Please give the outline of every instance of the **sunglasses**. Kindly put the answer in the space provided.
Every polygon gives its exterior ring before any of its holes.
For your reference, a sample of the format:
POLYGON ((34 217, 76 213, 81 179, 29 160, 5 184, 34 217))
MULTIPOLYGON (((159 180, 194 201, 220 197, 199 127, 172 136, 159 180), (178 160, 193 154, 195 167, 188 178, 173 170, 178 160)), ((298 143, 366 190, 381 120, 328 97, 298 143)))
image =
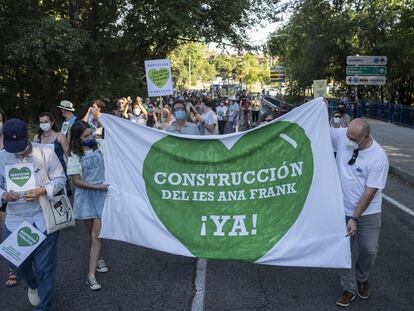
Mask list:
POLYGON ((359 150, 357 149, 353 151, 353 153, 352 158, 348 161, 348 165, 352 166, 356 161, 357 158, 359 154, 359 150))

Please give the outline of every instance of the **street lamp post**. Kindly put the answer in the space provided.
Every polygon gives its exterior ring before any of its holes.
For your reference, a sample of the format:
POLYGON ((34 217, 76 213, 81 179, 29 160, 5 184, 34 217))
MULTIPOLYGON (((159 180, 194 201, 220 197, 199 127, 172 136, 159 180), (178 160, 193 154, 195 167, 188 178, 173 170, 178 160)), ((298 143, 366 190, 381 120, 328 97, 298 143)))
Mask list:
POLYGON ((189 58, 188 66, 188 70, 189 76, 188 74, 189 86, 189 91, 191 87, 191 54, 189 54, 188 58, 189 58))

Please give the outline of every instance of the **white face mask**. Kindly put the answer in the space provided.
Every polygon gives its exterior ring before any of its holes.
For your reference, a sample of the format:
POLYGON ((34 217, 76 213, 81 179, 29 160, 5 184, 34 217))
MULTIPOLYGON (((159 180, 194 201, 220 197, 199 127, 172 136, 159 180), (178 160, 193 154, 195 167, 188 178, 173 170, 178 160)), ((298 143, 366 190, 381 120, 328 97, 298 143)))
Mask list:
POLYGON ((340 116, 338 119, 338 117, 334 117, 333 121, 334 121, 335 124, 340 124, 341 120, 340 116))
POLYGON ((349 139, 348 140, 346 144, 347 148, 350 150, 354 150, 359 149, 361 144, 364 142, 367 137, 363 137, 359 143, 357 143, 349 139))
POLYGON ((141 110, 139 109, 133 109, 133 113, 136 115, 139 115, 141 112, 141 110))
POLYGON ((44 131, 48 131, 51 127, 51 123, 49 122, 47 123, 41 123, 40 126, 41 130, 44 131))
POLYGON ((351 140, 348 139, 346 145, 346 146, 348 149, 353 151, 354 150, 358 149, 359 147, 359 145, 355 142, 351 140))

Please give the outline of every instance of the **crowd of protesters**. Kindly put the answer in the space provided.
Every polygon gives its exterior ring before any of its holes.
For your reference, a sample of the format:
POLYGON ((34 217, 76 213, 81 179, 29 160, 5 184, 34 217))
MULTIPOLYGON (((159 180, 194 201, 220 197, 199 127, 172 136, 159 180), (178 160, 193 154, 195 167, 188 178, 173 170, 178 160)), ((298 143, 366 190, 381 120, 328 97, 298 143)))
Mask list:
MULTIPOLYGON (((70 100, 61 100, 57 106, 62 118, 60 127, 52 112, 43 112, 38 116, 37 134, 30 140, 27 122, 14 118, 7 120, 4 112, 0 110, 0 168, 2 175, 0 179, 0 192, 2 199, 2 206, 0 212, 0 222, 3 227, 3 240, 15 229, 18 221, 27 221, 48 236, 44 243, 18 268, 9 263, 9 272, 4 285, 8 287, 17 286, 22 279, 27 285, 29 302, 38 310, 50 310, 56 277, 58 232, 47 235, 39 201, 39 196, 46 195, 49 199, 63 190, 68 197, 73 196, 73 207, 76 219, 81 220, 85 225, 87 235, 85 240, 90 244, 89 259, 89 270, 85 281, 91 290, 99 290, 101 286, 95 276, 96 272, 106 273, 110 270, 101 255, 102 243, 99 237, 103 207, 109 185, 105 184, 103 153, 100 146, 103 142, 105 131, 99 120, 100 113, 108 110, 102 100, 93 100, 83 116, 77 115, 77 108, 70 100), (50 186, 40 182, 39 172, 35 171, 37 188, 24 192, 22 201, 21 194, 7 189, 4 176, 5 166, 11 164, 32 163, 42 162, 46 169, 50 186)), ((259 125, 259 116, 260 104, 259 100, 245 93, 231 99, 202 91, 196 91, 189 93, 177 93, 173 96, 148 99, 121 97, 116 102, 116 109, 111 112, 117 116, 143 126, 147 126, 168 132, 185 135, 212 135, 238 132, 240 123, 246 129, 259 125)))
MULTIPOLYGON (((69 197, 74 193, 73 204, 76 219, 82 220, 85 226, 90 247, 89 258, 89 270, 85 281, 91 290, 99 290, 101 286, 95 276, 96 272, 107 273, 109 269, 101 255, 102 243, 99 237, 101 219, 105 198, 109 185, 105 184, 103 153, 100 147, 106 133, 99 119, 101 113, 108 110, 102 100, 92 100, 84 116, 77 116, 75 104, 67 100, 62 100, 57 106, 64 121, 60 127, 51 112, 43 112, 39 115, 37 135, 30 141, 26 123, 18 119, 7 120, 5 115, 0 109, 0 150, 5 149, 7 155, 14 154, 13 160, 17 163, 25 163, 32 160, 31 155, 44 147, 54 151, 48 158, 39 160, 54 168, 53 174, 47 178, 56 181, 51 195, 55 194, 63 189, 69 197), (56 163, 60 163, 60 168, 56 168, 56 163)), ((283 105, 267 114, 261 114, 261 102, 259 97, 244 92, 232 97, 223 97, 202 91, 177 93, 173 96, 141 99, 138 95, 134 100, 130 96, 118 98, 112 114, 140 125, 158 129, 171 133, 186 135, 221 135, 249 129, 279 117, 287 112, 287 107, 283 105)), ((28 295, 30 303, 38 310, 50 310, 53 296, 56 268, 43 275, 44 271, 25 266, 30 272, 17 269, 11 263, 5 286, 10 287, 17 285, 23 279, 29 287, 28 295)), ((12 191, 7 191, 4 182, 0 181, 0 190, 3 204, 0 213, 0 220, 6 236, 10 234, 7 217, 16 216, 13 209, 5 209, 8 203, 11 207, 19 199, 19 195, 12 191)), ((342 102, 333 114, 330 123, 332 127, 346 127, 351 119, 345 112, 345 106, 342 102)), ((18 204, 25 206, 37 200, 40 195, 49 194, 45 186, 40 184, 37 188, 24 194, 29 199, 18 204)), ((33 215, 20 213, 19 220, 32 222, 39 230, 44 228, 41 216, 33 223, 33 215)), ((56 253, 58 234, 50 238, 50 248, 56 253)), ((46 256, 40 249, 31 259, 35 265, 38 257, 46 256)), ((57 263, 57 256, 52 256, 48 260, 47 264, 55 267, 57 263)), ((0 161, 0 171, 5 163, 0 161)), ((36 208, 41 211, 37 202, 36 208)))

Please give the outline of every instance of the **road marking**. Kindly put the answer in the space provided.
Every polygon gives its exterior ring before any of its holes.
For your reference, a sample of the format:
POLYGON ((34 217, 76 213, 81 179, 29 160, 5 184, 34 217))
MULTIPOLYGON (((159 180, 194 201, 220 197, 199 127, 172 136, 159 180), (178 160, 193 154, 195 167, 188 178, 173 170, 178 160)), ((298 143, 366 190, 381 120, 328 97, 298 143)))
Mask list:
POLYGON ((414 216, 414 211, 402 204, 390 197, 383 193, 382 195, 385 200, 386 200, 395 206, 409 214, 409 215, 414 216))
POLYGON ((196 293, 193 299, 192 304, 192 311, 203 311, 204 309, 205 284, 206 277, 207 261, 208 260, 199 258, 197 261, 196 275, 195 279, 195 283, 196 293))

